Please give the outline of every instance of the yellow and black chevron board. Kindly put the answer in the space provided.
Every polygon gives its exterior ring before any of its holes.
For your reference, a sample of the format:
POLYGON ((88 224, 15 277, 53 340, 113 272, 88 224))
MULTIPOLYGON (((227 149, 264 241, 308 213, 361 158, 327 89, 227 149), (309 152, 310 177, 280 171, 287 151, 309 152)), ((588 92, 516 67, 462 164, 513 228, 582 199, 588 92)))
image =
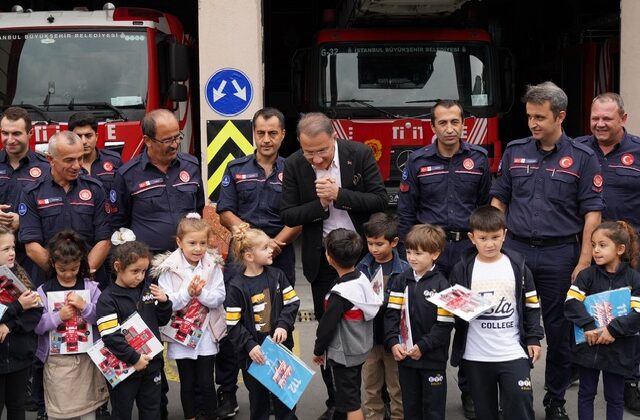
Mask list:
POLYGON ((207 190, 211 201, 216 202, 219 196, 220 185, 228 162, 239 157, 251 154, 254 150, 252 139, 252 133, 251 120, 207 120, 207 136, 208 140, 207 153, 207 190))

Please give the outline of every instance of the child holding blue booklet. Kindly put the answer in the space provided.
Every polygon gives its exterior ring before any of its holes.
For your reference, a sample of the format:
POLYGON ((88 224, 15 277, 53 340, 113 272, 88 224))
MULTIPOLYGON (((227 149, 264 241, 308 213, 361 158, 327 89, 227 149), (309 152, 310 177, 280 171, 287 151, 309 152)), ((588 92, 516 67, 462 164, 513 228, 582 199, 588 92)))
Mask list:
POLYGON ((586 342, 573 347, 573 362, 580 366, 580 386, 578 394, 578 415, 581 420, 594 418, 594 399, 597 392, 600 371, 602 371, 608 420, 622 419, 624 410, 624 378, 630 374, 635 364, 634 360, 636 340, 632 335, 638 332, 640 325, 640 275, 635 269, 638 253, 637 236, 633 228, 624 221, 604 222, 595 229, 591 236, 593 258, 596 264, 580 272, 575 282, 569 289, 565 303, 565 316, 572 322, 585 330, 586 342), (605 327, 597 328, 595 320, 588 312, 583 302, 586 296, 629 286, 631 290, 630 311, 628 315, 615 318, 605 327))

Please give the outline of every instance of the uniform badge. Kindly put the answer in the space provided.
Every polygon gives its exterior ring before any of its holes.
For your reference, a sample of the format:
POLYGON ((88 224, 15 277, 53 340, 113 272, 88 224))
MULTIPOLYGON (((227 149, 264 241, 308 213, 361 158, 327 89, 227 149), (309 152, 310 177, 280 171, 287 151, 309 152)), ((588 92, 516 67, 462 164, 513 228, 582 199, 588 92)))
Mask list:
POLYGON ((111 203, 115 203, 117 200, 117 195, 116 191, 112 189, 109 194, 109 198, 111 202, 111 203))
POLYGON ((621 159, 621 163, 626 166, 629 166, 633 164, 635 160, 633 155, 629 153, 626 153, 622 155, 621 159))
POLYGON ((229 175, 224 175, 223 179, 222 179, 221 183, 223 187, 226 187, 230 185, 230 179, 229 175))
POLYGON ((113 163, 109 161, 105 161, 103 164, 103 168, 104 170, 109 172, 113 171, 113 163))
POLYGON ((91 199, 92 198, 92 194, 90 190, 88 189, 84 189, 79 192, 79 198, 84 201, 87 201, 91 199))
POLYGON ((594 187, 599 188, 601 188, 603 185, 603 179, 601 175, 600 174, 596 174, 593 179, 593 183, 594 187))
POLYGON ((571 167, 573 164, 573 159, 569 156, 563 156, 559 161, 559 165, 563 168, 565 169, 571 167))
POLYGON ((410 187, 409 184, 402 182, 399 187, 400 192, 404 192, 402 193, 409 191, 410 187))
POLYGON ((41 176, 42 172, 40 168, 38 167, 32 167, 29 171, 30 176, 34 178, 37 178, 41 176))
POLYGON ((278 180, 281 182, 283 182, 283 172, 279 172, 281 173, 278 173, 278 180))
POLYGON ((408 176, 408 170, 405 168, 402 173, 402 180, 405 181, 407 180, 408 176))
POLYGON ((182 182, 187 182, 190 180, 190 176, 188 172, 183 170, 179 173, 179 177, 182 182))
POLYGON ((27 212, 27 207, 25 203, 20 203, 18 207, 18 213, 20 216, 24 216, 27 212))
POLYGON ((467 170, 471 170, 474 168, 475 164, 472 158, 466 158, 463 162, 463 167, 467 170))

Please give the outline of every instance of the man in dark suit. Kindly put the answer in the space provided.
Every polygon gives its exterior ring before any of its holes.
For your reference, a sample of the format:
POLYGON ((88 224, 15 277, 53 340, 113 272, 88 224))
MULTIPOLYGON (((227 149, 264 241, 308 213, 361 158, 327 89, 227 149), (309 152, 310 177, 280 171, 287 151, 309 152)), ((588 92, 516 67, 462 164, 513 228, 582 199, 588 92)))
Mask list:
MULTIPOLYGON (((343 228, 354 230, 363 235, 362 226, 372 213, 384 211, 387 205, 387 196, 382 179, 371 149, 362 143, 338 139, 330 119, 321 113, 303 114, 298 124, 297 133, 301 148, 285 160, 281 206, 281 218, 286 226, 302 226, 302 257, 303 273, 311 284, 316 320, 323 316, 323 299, 338 276, 336 272, 327 262, 322 240, 332 229, 343 228)), ((322 369, 322 375, 328 391, 327 410, 319 419, 332 419, 334 410, 333 386, 327 370, 322 369)))

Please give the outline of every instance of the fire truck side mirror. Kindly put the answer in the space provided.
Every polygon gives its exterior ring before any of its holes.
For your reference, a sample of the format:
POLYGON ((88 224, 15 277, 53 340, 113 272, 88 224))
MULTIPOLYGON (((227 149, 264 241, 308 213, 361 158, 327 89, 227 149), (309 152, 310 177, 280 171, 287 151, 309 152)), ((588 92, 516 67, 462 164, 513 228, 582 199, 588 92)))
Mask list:
POLYGON ((505 48, 500 48, 498 51, 499 66, 500 78, 499 76, 500 84, 500 112, 504 114, 508 113, 514 105, 515 91, 515 60, 511 51, 505 48))
POLYGON ((175 81, 169 86, 168 95, 169 99, 175 102, 182 102, 187 100, 188 96, 188 91, 186 86, 175 81))
POLYGON ((171 82, 184 82, 188 80, 189 76, 189 53, 188 48, 185 44, 171 43, 169 46, 169 77, 171 82))

